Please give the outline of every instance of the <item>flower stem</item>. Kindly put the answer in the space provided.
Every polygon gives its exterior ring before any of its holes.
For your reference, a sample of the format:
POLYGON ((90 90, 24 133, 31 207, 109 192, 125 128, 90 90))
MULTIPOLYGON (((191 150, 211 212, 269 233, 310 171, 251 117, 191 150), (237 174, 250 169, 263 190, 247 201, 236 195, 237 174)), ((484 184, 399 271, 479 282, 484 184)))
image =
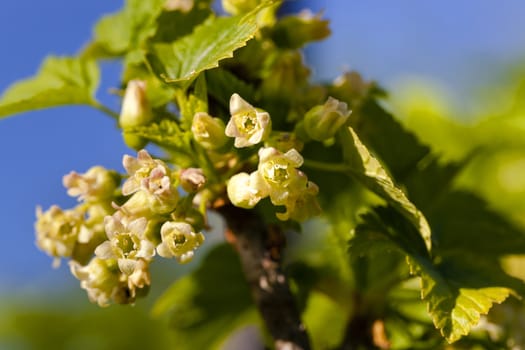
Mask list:
POLYGON ((331 163, 313 160, 308 159, 304 159, 304 166, 309 168, 326 171, 331 172, 333 172, 348 173, 351 169, 348 165, 339 163, 331 163))
POLYGON ((91 104, 92 107, 104 113, 114 119, 117 120, 119 119, 119 114, 107 107, 103 105, 97 101, 93 101, 91 104))

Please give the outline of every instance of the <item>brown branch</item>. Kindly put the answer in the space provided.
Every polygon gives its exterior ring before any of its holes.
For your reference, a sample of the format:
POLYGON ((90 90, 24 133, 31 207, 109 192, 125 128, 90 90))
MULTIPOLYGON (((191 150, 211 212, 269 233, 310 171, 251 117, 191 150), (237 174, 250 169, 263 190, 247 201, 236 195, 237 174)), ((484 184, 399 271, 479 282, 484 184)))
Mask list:
POLYGON ((303 325, 286 277, 281 269, 280 258, 280 251, 282 247, 282 231, 273 232, 255 212, 235 207, 231 205, 226 205, 218 209, 225 219, 232 236, 230 240, 237 249, 246 279, 250 286, 254 301, 257 306, 269 332, 273 336, 276 350, 306 350, 311 348, 308 336, 303 325))

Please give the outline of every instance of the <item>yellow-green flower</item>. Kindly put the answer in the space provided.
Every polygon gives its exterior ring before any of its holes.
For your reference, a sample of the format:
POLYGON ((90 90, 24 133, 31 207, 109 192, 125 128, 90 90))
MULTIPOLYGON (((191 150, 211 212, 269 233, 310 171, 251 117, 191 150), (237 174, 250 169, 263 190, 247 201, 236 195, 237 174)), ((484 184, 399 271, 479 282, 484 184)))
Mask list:
POLYGON ((194 250, 198 248, 204 241, 204 234, 194 232, 192 226, 185 222, 180 222, 168 221, 163 224, 161 228, 161 236, 162 242, 157 247, 157 253, 161 256, 167 258, 175 257, 180 263, 185 263, 190 261, 194 255, 194 250))
POLYGON ((265 140, 269 135, 271 131, 271 122, 270 115, 266 112, 260 109, 254 107, 243 99, 237 94, 232 94, 230 101, 230 110, 231 118, 226 126, 225 133, 227 136, 235 138, 234 142, 234 146, 238 148, 247 147, 257 144, 265 140))
POLYGON ((106 169, 100 166, 94 166, 85 173, 81 174, 73 171, 63 177, 63 184, 68 189, 67 193, 71 196, 76 197, 80 200, 91 201, 97 201, 103 199, 111 198, 118 185, 118 178, 115 172, 106 169))

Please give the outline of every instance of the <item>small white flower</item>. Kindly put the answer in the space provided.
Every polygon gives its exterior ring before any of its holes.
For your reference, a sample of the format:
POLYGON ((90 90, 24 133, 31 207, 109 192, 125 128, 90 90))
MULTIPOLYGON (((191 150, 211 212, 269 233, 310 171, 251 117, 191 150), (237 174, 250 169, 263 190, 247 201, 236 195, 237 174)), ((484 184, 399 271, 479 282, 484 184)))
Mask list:
MULTIPOLYGON (((88 230, 83 226, 84 222, 83 212, 79 210, 63 210, 54 204, 44 213, 39 206, 36 212, 37 220, 35 224, 36 238, 36 243, 38 247, 49 255, 57 258, 64 257, 71 257, 77 242, 79 236, 82 232, 88 230)), ((54 264, 55 266, 60 262, 57 259, 54 264)), ((85 232, 82 236, 86 236, 85 232)))
POLYGON ((157 253, 161 256, 167 258, 175 257, 180 263, 184 263, 188 262, 193 258, 194 252, 204 241, 204 235, 201 233, 194 233, 192 226, 184 222, 178 222, 168 221, 163 224, 161 228, 161 236, 162 242, 157 247, 157 253))
POLYGON ((83 266, 74 260, 69 262, 71 272, 76 278, 80 280, 80 287, 86 290, 90 301, 95 302, 100 306, 104 307, 110 305, 110 301, 115 301, 120 300, 121 290, 124 286, 121 279, 121 273, 118 269, 116 260, 110 259, 102 259, 95 256, 87 265, 83 266))
POLYGON ((148 194, 147 198, 142 198, 149 201, 149 207, 153 212, 162 213, 167 213, 173 210, 178 202, 179 196, 176 188, 172 187, 171 172, 164 162, 160 160, 152 158, 146 150, 140 150, 136 158, 126 155, 122 158, 124 167, 130 176, 125 182, 122 187, 122 194, 129 195, 140 191, 148 194))
POLYGON ((73 171, 63 177, 63 184, 68 189, 67 194, 74 197, 78 196, 78 200, 95 201, 112 197, 115 189, 118 185, 116 177, 114 173, 100 166, 96 166, 89 169, 86 173, 82 174, 73 171))
POLYGON ((234 146, 238 148, 247 147, 257 144, 266 139, 269 135, 271 131, 271 120, 269 114, 262 110, 255 108, 243 99, 237 94, 232 94, 230 101, 230 110, 231 118, 226 126, 225 133, 228 137, 235 137, 234 146))
POLYGON ((117 259, 118 265, 121 271, 127 275, 132 274, 135 269, 136 262, 139 258, 149 260, 155 255, 155 246, 146 236, 147 221, 144 217, 132 220, 126 218, 121 212, 117 212, 112 216, 106 216, 105 221, 105 228, 108 240, 99 245, 95 250, 95 254, 99 257, 105 259, 117 259))

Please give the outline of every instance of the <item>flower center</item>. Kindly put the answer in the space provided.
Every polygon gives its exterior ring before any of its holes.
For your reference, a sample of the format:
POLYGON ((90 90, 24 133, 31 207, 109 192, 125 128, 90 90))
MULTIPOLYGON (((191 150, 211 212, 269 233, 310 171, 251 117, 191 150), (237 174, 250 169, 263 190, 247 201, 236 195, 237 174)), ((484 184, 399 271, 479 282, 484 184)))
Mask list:
POLYGON ((184 234, 175 234, 174 240, 173 240, 176 246, 184 244, 186 242, 186 238, 184 234))
POLYGON ((132 238, 131 235, 127 233, 122 233, 124 234, 119 234, 116 238, 116 245, 122 252, 125 257, 127 257, 135 248, 135 246, 132 238))

